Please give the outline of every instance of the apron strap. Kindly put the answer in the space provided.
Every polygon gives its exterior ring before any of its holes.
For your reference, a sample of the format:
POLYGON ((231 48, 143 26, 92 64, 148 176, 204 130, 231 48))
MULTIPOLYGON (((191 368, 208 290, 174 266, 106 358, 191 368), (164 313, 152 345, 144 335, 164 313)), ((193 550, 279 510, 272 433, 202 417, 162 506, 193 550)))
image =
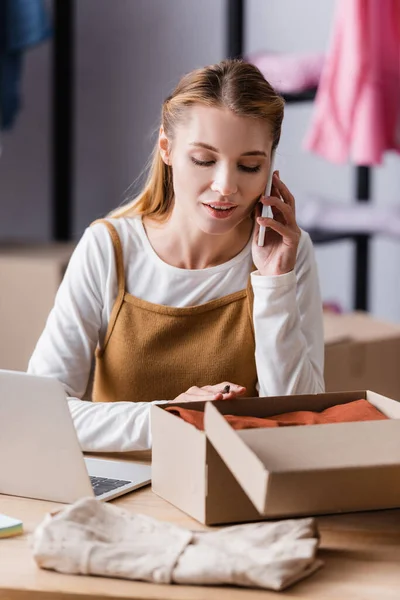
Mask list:
POLYGON ((122 246, 120 239, 116 229, 110 222, 104 219, 97 219, 92 225, 99 223, 104 224, 107 228, 110 235, 114 250, 117 275, 118 289, 117 297, 114 303, 111 313, 103 346, 99 352, 100 354, 104 351, 112 332, 119 312, 124 301, 126 285, 125 284, 125 275, 122 246))

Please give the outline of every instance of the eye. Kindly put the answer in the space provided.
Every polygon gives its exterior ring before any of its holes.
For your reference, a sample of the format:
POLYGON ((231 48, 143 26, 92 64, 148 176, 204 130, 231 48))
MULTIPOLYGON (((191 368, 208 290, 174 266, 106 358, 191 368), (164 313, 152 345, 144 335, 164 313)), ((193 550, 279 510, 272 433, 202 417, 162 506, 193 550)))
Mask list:
POLYGON ((212 161, 202 161, 197 159, 193 157, 191 157, 191 161, 196 165, 206 167, 208 167, 214 164, 215 161, 211 160, 212 161))
POLYGON ((250 167, 243 165, 239 165, 239 169, 247 173, 255 173, 260 171, 260 165, 254 167, 250 167))
MULTIPOLYGON (((200 160, 195 158, 196 157, 190 157, 191 160, 195 165, 205 167, 209 167, 215 164, 215 160, 205 161, 200 160)), ((242 170, 243 172, 250 173, 255 173, 260 171, 261 167, 260 165, 259 165, 252 167, 247 166, 243 165, 238 165, 239 170, 242 170)))

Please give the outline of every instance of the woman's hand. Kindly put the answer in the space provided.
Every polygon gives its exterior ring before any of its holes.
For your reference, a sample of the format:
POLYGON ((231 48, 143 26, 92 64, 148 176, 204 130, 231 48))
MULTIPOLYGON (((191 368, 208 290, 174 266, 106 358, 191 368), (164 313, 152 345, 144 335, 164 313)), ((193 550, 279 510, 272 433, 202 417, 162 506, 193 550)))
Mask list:
POLYGON ((281 275, 294 270, 301 233, 296 221, 295 212, 295 199, 286 186, 279 178, 279 172, 275 171, 273 178, 273 183, 270 197, 262 197, 256 208, 256 226, 254 232, 252 251, 254 263, 261 275, 281 275), (259 225, 266 227, 264 247, 258 246, 259 225), (261 217, 262 204, 272 208, 273 218, 261 217))
POLYGON ((176 397, 172 402, 186 402, 201 401, 226 400, 241 396, 246 393, 246 388, 242 386, 229 382, 224 382, 216 385, 199 387, 195 386, 191 387, 190 389, 176 397), (225 391, 228 385, 229 387, 229 392, 225 391))

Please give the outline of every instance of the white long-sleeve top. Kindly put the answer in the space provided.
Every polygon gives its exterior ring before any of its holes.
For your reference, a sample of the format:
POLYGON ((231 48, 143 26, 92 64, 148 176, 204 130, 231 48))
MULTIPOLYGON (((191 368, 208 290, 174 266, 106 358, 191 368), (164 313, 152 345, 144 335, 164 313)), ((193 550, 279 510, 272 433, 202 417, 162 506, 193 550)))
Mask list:
MULTIPOLYGON (((75 249, 56 297, 55 303, 28 366, 28 373, 55 377, 63 384, 68 395, 69 407, 82 449, 86 451, 118 452, 151 448, 150 403, 140 402, 92 403, 81 399, 86 390, 96 347, 102 345, 117 292, 117 278, 114 250, 109 232, 104 224, 98 223, 88 228, 75 249)), ((312 244, 308 234, 302 231, 295 271, 279 276, 262 276, 255 272, 250 275, 254 294, 254 322, 256 346, 255 355, 260 396, 317 393, 323 391, 323 340, 322 305, 312 244)), ((239 254, 224 264, 197 270, 181 269, 165 263, 154 251, 148 239, 140 217, 112 219, 122 243, 127 292, 149 302, 177 307, 185 307, 201 304, 246 288, 252 264, 251 240, 239 254)))

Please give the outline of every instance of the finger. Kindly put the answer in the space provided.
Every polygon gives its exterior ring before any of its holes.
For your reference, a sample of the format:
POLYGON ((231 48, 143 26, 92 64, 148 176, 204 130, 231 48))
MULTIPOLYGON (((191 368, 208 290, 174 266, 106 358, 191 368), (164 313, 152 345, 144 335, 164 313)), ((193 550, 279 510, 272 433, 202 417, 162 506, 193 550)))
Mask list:
POLYGON ((224 388, 228 387, 230 392, 234 391, 232 392, 238 393, 246 390, 246 388, 245 387, 228 381, 226 381, 210 386, 205 386, 201 389, 206 389, 210 391, 219 392, 223 392, 224 388))
POLYGON ((234 384, 230 384, 230 388, 229 392, 232 393, 234 393, 236 395, 241 395, 246 392, 246 387, 234 384))
POLYGON ((205 401, 218 399, 222 399, 223 396, 220 390, 207 389, 204 387, 193 386, 185 392, 176 398, 175 401, 184 402, 205 401), (219 396, 216 398, 215 396, 219 396))
POLYGON ((277 220, 283 224, 292 227, 296 227, 297 223, 293 211, 289 205, 284 203, 284 201, 275 197, 267 199, 267 205, 271 207, 273 218, 277 220))
POLYGON ((278 187, 277 187, 273 184, 271 187, 271 191, 270 196, 274 196, 280 198, 281 198, 281 196, 278 187))
POLYGON ((221 390, 223 395, 223 399, 226 400, 233 399, 239 396, 243 396, 246 392, 246 387, 230 383, 232 384, 226 384, 226 389, 227 389, 229 385, 229 391, 224 391, 224 388, 221 390))
POLYGON ((245 395, 246 391, 246 388, 243 388, 238 391, 231 391, 227 393, 223 393, 223 398, 224 400, 233 399, 239 396, 241 396, 245 395))
POLYGON ((261 196, 255 208, 255 219, 257 219, 257 217, 262 216, 263 202, 264 201, 266 197, 265 196, 261 196))
MULTIPOLYGON (((255 219, 257 225, 257 220, 259 216, 264 216, 263 213, 263 207, 264 205, 269 206, 271 206, 268 202, 269 197, 263 196, 261 196, 259 202, 259 207, 256 213, 255 219)), ((270 213, 268 212, 264 212, 265 216, 269 216, 270 213)))
POLYGON ((243 386, 240 386, 240 390, 236 391, 236 395, 240 395, 240 396, 244 395, 247 391, 247 388, 243 386))
MULTIPOLYGON (((282 199, 278 189, 273 185, 272 184, 270 196, 279 198, 282 203, 284 203, 282 199)), ((278 219, 278 220, 282 221, 282 216, 274 207, 270 207, 272 208, 272 212, 274 219, 278 219)))
POLYGON ((285 203, 287 203, 292 209, 295 213, 295 200, 289 189, 287 187, 280 179, 275 173, 273 179, 273 184, 275 188, 277 188, 285 203))
POLYGON ((223 393, 207 393, 207 392, 202 395, 194 394, 184 393, 180 395, 170 402, 182 403, 197 402, 203 401, 202 402, 208 401, 223 400, 223 393))
POLYGON ((282 236, 284 242, 289 245, 295 243, 298 239, 300 235, 300 231, 298 228, 294 229, 275 220, 270 218, 264 218, 260 217, 258 220, 260 225, 267 227, 275 231, 282 236))
POLYGON ((213 392, 215 390, 207 389, 207 386, 201 387, 201 388, 197 386, 192 386, 192 387, 188 389, 185 393, 185 394, 193 396, 203 396, 213 392))
POLYGON ((264 198, 262 200, 263 205, 267 206, 271 206, 274 216, 278 213, 282 215, 284 219, 284 223, 291 227, 295 227, 297 224, 293 211, 290 205, 286 204, 280 199, 271 195, 270 197, 264 198))

